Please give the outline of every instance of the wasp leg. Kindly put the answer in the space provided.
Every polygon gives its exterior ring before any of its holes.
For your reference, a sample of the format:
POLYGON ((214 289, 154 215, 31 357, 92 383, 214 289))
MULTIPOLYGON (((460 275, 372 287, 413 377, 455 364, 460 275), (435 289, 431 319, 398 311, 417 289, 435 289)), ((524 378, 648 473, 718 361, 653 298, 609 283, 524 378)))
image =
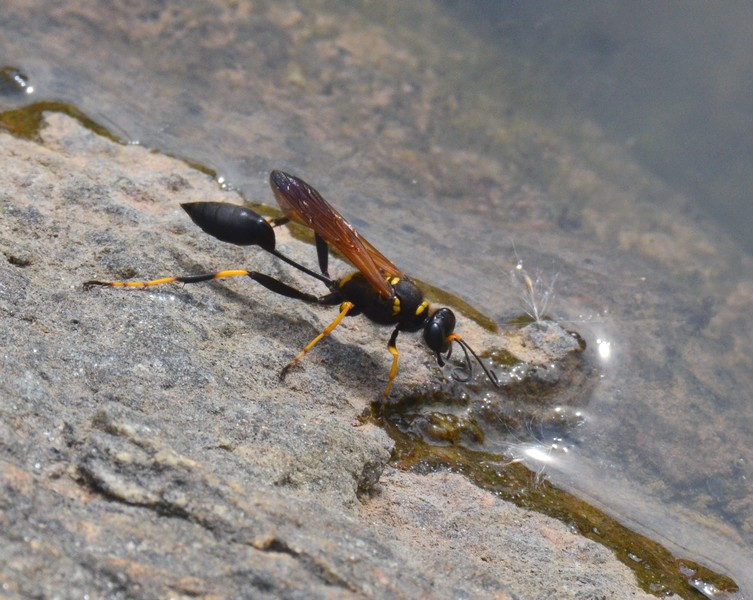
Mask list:
POLYGON ((333 293, 322 296, 317 296, 301 291, 270 276, 258 272, 239 269, 237 270, 226 270, 214 273, 188 276, 178 276, 166 277, 145 282, 137 281, 129 281, 125 282, 117 281, 112 282, 88 281, 84 283, 84 288, 89 289, 95 286, 114 287, 131 287, 144 288, 174 282, 189 284, 236 276, 247 276, 271 291, 284 296, 313 304, 330 305, 338 303, 341 299, 339 294, 333 293))
MULTIPOLYGON (((290 369, 309 351, 320 341, 331 333, 340 323, 343 319, 354 307, 353 303, 346 301, 341 304, 339 315, 318 335, 310 342, 306 345, 302 351, 281 370, 279 377, 281 380, 284 379, 290 369)), ((326 296, 319 300, 329 298, 326 296)))
POLYGON ((328 266, 329 248, 327 243, 319 234, 315 234, 315 240, 320 271, 325 277, 330 278, 328 270, 328 266))
POLYGON ((273 228, 279 226, 284 225, 290 222, 290 218, 286 216, 279 217, 267 218, 265 219, 273 228))
POLYGON ((246 273, 249 277, 271 291, 284 296, 295 299, 314 304, 327 305, 334 305, 341 301, 341 297, 339 293, 331 293, 324 296, 317 296, 301 291, 270 276, 260 273, 251 271, 246 273))
POLYGON ((246 270, 227 270, 214 273, 188 276, 173 276, 147 281, 120 281, 106 282, 93 280, 85 282, 83 285, 86 290, 96 286, 111 287, 131 287, 144 288, 173 282, 190 283, 195 283, 228 277, 237 276, 247 276, 251 273, 246 270))
POLYGON ((398 367, 398 361, 399 353, 396 346, 396 339, 401 329, 396 328, 392 334, 388 344, 388 349, 393 357, 392 367, 391 368, 387 386, 384 393, 385 400, 388 396, 397 373, 398 367))

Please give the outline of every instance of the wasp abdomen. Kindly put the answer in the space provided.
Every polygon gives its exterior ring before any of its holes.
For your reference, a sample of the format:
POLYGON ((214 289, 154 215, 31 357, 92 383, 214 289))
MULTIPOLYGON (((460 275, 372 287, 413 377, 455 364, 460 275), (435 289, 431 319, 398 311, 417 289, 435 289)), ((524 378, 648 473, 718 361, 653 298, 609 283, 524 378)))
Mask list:
POLYGON ((196 225, 205 232, 224 242, 242 246, 259 245, 262 249, 272 252, 275 248, 275 234, 271 225, 261 215, 246 207, 232 204, 216 202, 195 202, 180 204, 196 225))

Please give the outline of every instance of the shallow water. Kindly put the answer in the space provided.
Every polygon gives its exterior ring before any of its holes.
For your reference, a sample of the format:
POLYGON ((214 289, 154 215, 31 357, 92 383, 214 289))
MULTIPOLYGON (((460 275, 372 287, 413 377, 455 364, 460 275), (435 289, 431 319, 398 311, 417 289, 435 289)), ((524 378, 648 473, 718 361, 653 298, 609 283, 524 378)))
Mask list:
MULTIPOLYGON (((309 180, 404 270, 467 299, 502 323, 531 309, 525 288, 509 275, 519 263, 554 294, 547 312, 584 336, 602 379, 584 407, 585 422, 556 448, 523 437, 514 449, 534 468, 685 556, 732 575, 746 595, 753 595, 749 565, 753 563, 753 422, 750 307, 753 301, 751 242, 744 237, 745 180, 736 178, 744 143, 729 139, 736 158, 724 177, 707 175, 696 165, 708 163, 691 149, 713 132, 720 146, 744 107, 734 103, 734 68, 726 63, 723 81, 713 69, 696 73, 708 92, 702 99, 682 88, 693 61, 656 94, 626 91, 626 72, 636 79, 652 60, 640 52, 643 31, 659 39, 673 21, 671 13, 626 15, 569 9, 563 16, 553 5, 506 6, 501 15, 483 3, 461 15, 434 3, 253 2, 137 3, 115 10, 106 3, 10 2, 5 8, 0 45, 5 62, 25 72, 35 91, 0 96, 3 109, 39 98, 69 102, 122 137, 208 166, 253 201, 273 203, 266 181, 270 169, 286 169, 309 180), (686 100, 681 114, 694 115, 726 90, 727 105, 697 133, 676 116, 678 96, 686 100), (717 217, 728 212, 741 217, 729 221, 717 217), (694 171, 694 181, 682 177, 683 169, 694 171)), ((727 44, 739 39, 740 18, 730 18, 727 44)), ((645 43, 645 52, 668 61, 676 55, 645 43)), ((714 11, 696 8, 696 19, 711 21, 714 11)), ((739 73, 751 52, 737 52, 739 73)), ((663 36, 672 49, 683 39, 663 36)))

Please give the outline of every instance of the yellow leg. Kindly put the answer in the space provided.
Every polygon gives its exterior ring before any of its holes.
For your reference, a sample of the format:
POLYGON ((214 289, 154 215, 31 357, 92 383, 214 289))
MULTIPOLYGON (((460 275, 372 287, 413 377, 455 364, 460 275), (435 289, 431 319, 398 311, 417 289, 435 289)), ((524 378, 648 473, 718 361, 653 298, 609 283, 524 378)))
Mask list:
POLYGON ((384 394, 385 400, 388 396, 397 373, 398 367, 398 361, 399 353, 396 346, 396 341, 399 329, 395 328, 388 344, 388 351, 393 355, 393 360, 387 385, 384 394))
POLYGON ((125 282, 121 281, 108 282, 96 281, 88 281, 84 283, 84 287, 88 289, 95 286, 114 287, 131 287, 144 288, 174 282, 193 283, 236 276, 248 276, 252 273, 247 270, 224 270, 216 273, 190 276, 178 276, 166 277, 145 282, 137 281, 129 281, 125 282))
POLYGON ((320 341, 327 336, 339 325, 342 320, 352 309, 354 305, 350 302, 345 301, 341 306, 339 315, 317 336, 308 344, 304 348, 294 359, 283 368, 280 374, 280 379, 284 379, 290 369, 310 350, 320 341))
POLYGON ((388 382, 384 394, 385 399, 387 398, 391 389, 392 385, 397 373, 398 367, 398 359, 399 353, 396 347, 392 346, 388 348, 390 352, 393 356, 393 360, 388 382))

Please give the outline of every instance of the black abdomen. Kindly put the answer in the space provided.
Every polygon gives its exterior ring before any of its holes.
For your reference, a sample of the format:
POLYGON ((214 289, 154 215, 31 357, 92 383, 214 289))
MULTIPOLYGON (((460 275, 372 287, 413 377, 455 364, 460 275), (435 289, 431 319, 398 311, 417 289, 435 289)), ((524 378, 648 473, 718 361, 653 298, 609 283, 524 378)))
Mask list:
POLYGON ((258 245, 265 250, 272 252, 275 248, 275 234, 271 225, 257 213, 246 207, 232 204, 215 202, 195 202, 181 204, 182 208, 186 211, 194 223, 207 233, 224 242, 241 246, 258 245))

